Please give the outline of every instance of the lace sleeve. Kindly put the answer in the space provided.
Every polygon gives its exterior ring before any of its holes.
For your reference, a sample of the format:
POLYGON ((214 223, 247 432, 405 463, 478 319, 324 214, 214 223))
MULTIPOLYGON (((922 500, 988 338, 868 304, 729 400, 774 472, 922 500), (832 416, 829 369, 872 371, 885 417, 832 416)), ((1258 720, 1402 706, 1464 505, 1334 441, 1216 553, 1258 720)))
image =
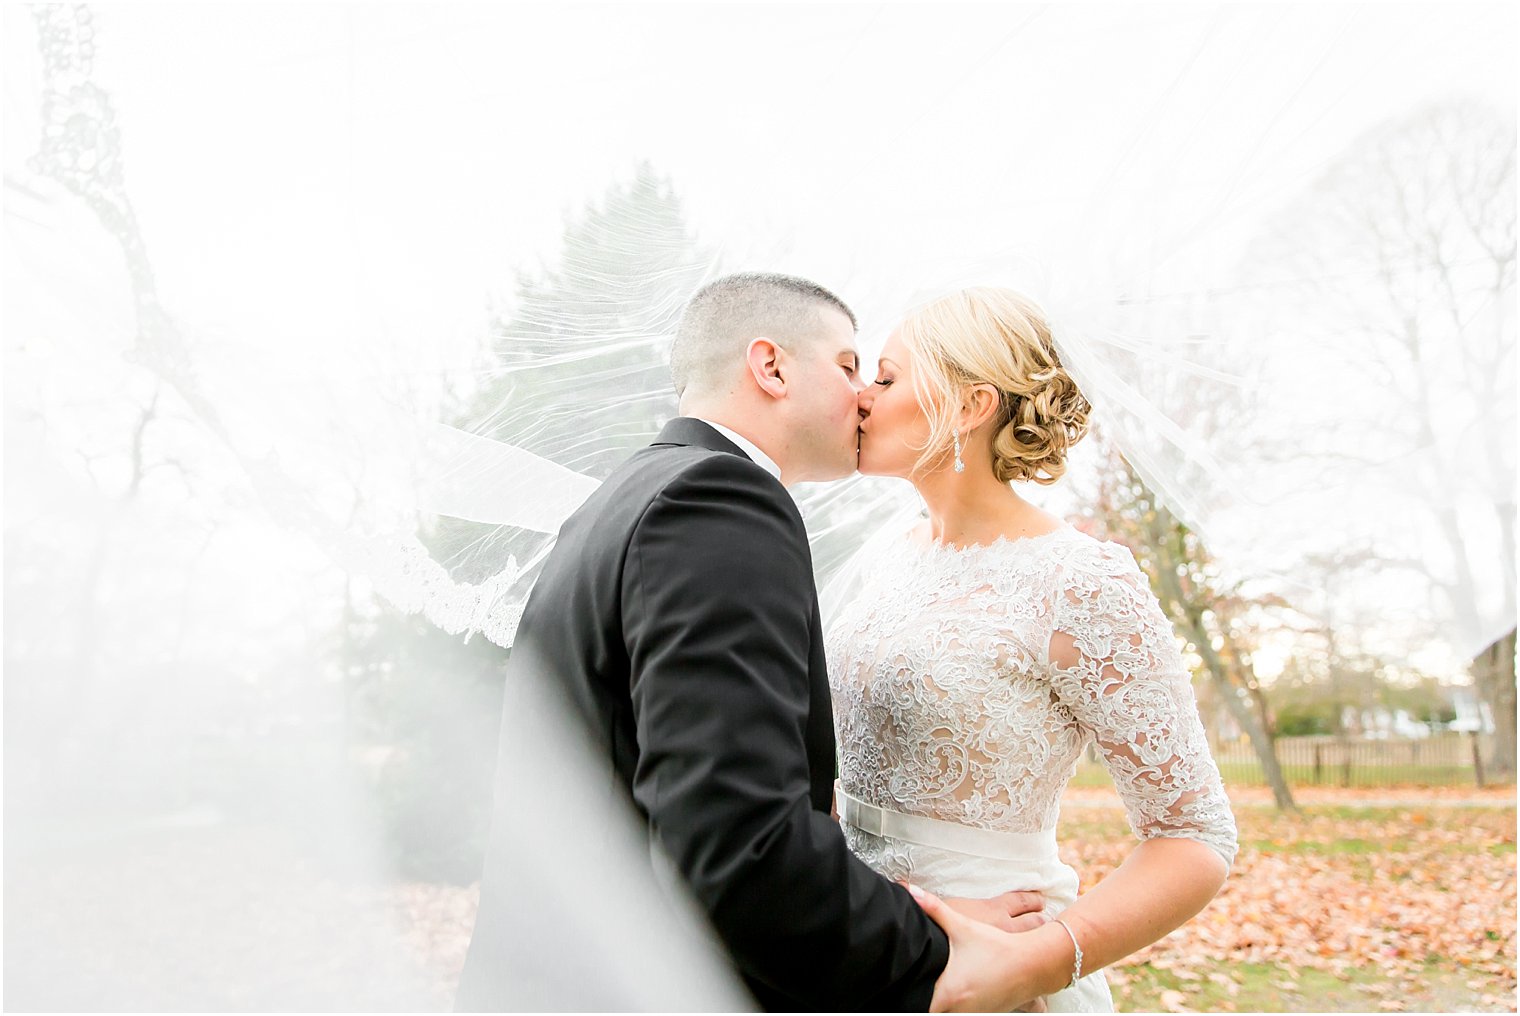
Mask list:
POLYGON ((1168 620, 1129 550, 1115 544, 1099 544, 1097 553, 1066 566, 1054 595, 1053 628, 1049 646, 1049 674, 1058 699, 1093 736, 1125 804, 1130 824, 1138 838, 1179 837, 1203 841, 1231 864, 1237 848, 1235 821, 1197 711, 1190 678, 1168 620))

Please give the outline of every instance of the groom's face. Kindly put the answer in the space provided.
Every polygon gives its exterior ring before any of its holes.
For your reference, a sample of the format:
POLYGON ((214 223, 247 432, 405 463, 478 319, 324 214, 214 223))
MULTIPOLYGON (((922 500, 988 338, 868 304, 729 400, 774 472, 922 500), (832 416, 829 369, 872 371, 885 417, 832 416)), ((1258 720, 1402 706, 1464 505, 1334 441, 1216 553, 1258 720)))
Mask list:
POLYGON ((797 347, 792 370, 798 383, 792 386, 794 425, 789 439, 797 466, 796 480, 816 481, 837 479, 850 475, 856 469, 858 450, 858 395, 863 384, 859 376, 859 359, 854 327, 847 316, 830 308, 823 309, 824 327, 821 333, 797 347))

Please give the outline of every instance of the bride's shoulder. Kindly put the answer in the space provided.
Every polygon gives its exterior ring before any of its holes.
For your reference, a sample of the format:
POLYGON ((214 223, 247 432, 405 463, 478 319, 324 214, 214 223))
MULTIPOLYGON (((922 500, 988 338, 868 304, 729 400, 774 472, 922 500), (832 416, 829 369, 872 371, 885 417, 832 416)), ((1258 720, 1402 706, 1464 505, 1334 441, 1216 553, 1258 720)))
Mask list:
POLYGON ((1129 577, 1139 573, 1139 565, 1131 550, 1124 544, 1099 538, 1077 526, 1070 526, 1067 538, 1051 545, 1052 557, 1061 572, 1070 575, 1129 577))

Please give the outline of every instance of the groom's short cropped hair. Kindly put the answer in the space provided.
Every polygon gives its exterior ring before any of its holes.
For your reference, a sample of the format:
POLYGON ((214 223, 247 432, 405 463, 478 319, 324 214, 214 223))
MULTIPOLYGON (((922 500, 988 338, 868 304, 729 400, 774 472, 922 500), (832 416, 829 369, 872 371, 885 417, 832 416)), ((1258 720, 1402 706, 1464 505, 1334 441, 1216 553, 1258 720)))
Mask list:
POLYGON ((764 336, 784 348, 809 340, 823 331, 824 320, 819 311, 832 308, 846 316, 854 327, 859 327, 854 314, 838 296, 819 284, 798 277, 774 273, 739 273, 722 277, 706 285, 688 301, 678 326, 671 354, 671 372, 678 397, 691 388, 702 391, 728 381, 752 339, 764 336))

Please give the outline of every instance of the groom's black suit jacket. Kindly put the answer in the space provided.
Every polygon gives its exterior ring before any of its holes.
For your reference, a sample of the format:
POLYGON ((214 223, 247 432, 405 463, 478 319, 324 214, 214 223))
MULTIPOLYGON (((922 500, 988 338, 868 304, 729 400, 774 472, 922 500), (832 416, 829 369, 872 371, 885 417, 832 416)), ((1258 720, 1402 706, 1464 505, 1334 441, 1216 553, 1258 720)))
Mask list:
MULTIPOLYGON (((944 933, 924 916, 905 890, 874 873, 851 854, 830 812, 836 753, 821 622, 804 524, 792 498, 775 478, 701 420, 678 418, 608 478, 563 527, 525 608, 506 680, 525 678, 512 665, 531 659, 563 688, 664 852, 680 871, 760 1004, 776 1010, 926 1010, 949 951, 944 933)), ((457 1006, 494 1009, 485 943, 513 932, 507 894, 492 891, 490 865, 457 1006)))

